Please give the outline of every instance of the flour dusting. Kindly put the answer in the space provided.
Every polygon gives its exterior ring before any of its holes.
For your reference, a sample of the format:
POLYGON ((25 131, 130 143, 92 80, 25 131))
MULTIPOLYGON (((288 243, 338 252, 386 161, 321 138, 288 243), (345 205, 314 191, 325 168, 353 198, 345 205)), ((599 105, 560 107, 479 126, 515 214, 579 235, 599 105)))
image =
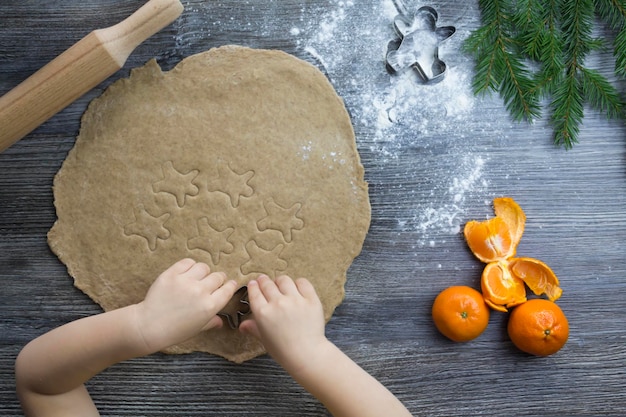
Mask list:
MULTIPOLYGON (((466 221, 464 208, 467 199, 487 191, 488 183, 483 177, 483 171, 488 160, 472 147, 468 128, 476 100, 471 90, 472 64, 459 53, 461 41, 470 34, 458 27, 455 35, 440 46, 439 56, 447 65, 446 77, 437 84, 423 85, 413 69, 391 75, 384 66, 388 43, 397 36, 393 28, 393 21, 403 4, 400 0, 374 0, 372 5, 365 6, 351 1, 335 0, 320 20, 290 29, 291 35, 297 35, 298 45, 321 62, 351 113, 357 134, 357 141, 367 144, 375 162, 383 166, 396 163, 415 147, 422 149, 425 153, 411 156, 439 168, 431 170, 433 177, 429 178, 436 204, 425 204, 416 197, 410 213, 397 219, 399 230, 420 232, 420 245, 436 245, 433 236, 459 233, 461 224, 466 221), (433 158, 427 151, 435 144, 447 150, 445 160, 433 158), (442 176, 441 163, 449 167, 442 176)), ((410 11, 427 4, 417 1, 407 5, 410 11)), ((456 24, 440 17, 437 26, 456 24)), ((422 169, 419 175, 423 176, 430 171, 422 169)))
MULTIPOLYGON (((462 217, 464 204, 468 194, 486 189, 488 185, 486 181, 482 176, 483 172, 484 160, 481 156, 466 156, 460 159, 460 167, 459 172, 452 175, 448 180, 449 181, 447 189, 438 190, 444 203, 437 206, 432 205, 423 207, 415 216, 411 221, 412 227, 426 234, 434 230, 446 232, 450 234, 455 234, 460 233, 461 227, 468 219, 462 217)), ((419 243, 424 244, 422 239, 419 243)))

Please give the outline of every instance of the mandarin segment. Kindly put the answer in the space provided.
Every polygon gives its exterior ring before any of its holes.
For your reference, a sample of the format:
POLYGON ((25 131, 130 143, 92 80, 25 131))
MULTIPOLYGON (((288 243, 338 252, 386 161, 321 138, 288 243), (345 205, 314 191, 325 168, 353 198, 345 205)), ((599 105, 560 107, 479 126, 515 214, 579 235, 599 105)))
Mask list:
POLYGON ((522 280, 532 290, 535 295, 540 295, 545 294, 550 301, 554 301, 561 297, 562 290, 559 286, 559 280, 549 266, 539 260, 532 258, 516 258, 511 260, 509 265, 512 275, 522 280))
POLYGON ((524 231, 526 218, 525 214, 519 205, 510 197, 501 197, 499 198, 495 198, 493 202, 494 210, 496 216, 502 219, 508 225, 511 236, 513 249, 511 252, 511 256, 515 255, 516 248, 520 241, 524 231))
POLYGON ((493 262, 486 265, 481 278, 481 289, 486 303, 493 309, 504 312, 508 311, 507 309, 525 302, 527 300, 524 282, 511 274, 507 262, 502 261, 500 262, 493 262))
POLYGON ((495 217, 488 220, 480 222, 476 221, 467 222, 464 228, 464 235, 467 243, 474 255, 484 263, 488 263, 500 260, 504 260, 512 256, 515 250, 508 225, 504 220, 498 217, 495 217))

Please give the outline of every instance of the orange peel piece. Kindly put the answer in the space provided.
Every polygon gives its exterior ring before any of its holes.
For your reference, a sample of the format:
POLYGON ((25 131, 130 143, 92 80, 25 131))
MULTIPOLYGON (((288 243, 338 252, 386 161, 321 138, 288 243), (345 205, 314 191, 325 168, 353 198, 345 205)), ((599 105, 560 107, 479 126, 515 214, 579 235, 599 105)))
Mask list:
POLYGON ((513 276, 520 279, 532 290, 535 295, 540 295, 545 294, 550 301, 554 301, 561 297, 562 291, 559 285, 559 280, 549 266, 539 260, 532 258, 515 258, 510 260, 509 268, 513 276))
POLYGON ((481 279, 481 290, 486 303, 493 309, 504 312, 508 311, 507 309, 523 303, 527 301, 524 281, 510 273, 508 262, 499 261, 501 262, 493 262, 486 265, 483 271, 481 279))
POLYGON ((464 233, 465 239, 469 247, 475 256, 484 263, 488 263, 506 259, 514 255, 515 250, 508 224, 501 217, 495 217, 488 220, 480 222, 476 221, 469 221, 464 228, 464 233))
POLYGON ((515 255, 516 248, 520 241, 525 228, 526 216, 524 212, 518 204, 511 197, 502 197, 498 198, 495 198, 493 202, 494 211, 497 217, 503 219, 508 226, 511 234, 511 240, 513 248, 511 255, 511 257, 515 255))

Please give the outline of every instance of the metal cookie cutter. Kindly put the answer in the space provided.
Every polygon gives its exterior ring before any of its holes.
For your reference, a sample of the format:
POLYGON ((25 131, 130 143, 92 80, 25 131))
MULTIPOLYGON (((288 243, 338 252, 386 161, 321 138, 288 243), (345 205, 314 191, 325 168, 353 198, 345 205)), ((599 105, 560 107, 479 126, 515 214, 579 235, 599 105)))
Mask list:
POLYGON ((387 48, 386 63, 389 70, 393 73, 400 72, 408 68, 414 68, 424 83, 434 83, 442 80, 446 71, 446 64, 439 57, 439 44, 453 35, 457 31, 454 26, 437 27, 438 14, 434 8, 425 5, 412 13, 399 1, 394 1, 399 13, 394 19, 394 28, 399 38, 391 41, 387 48))
POLYGON ((250 306, 248 299, 248 294, 247 287, 243 286, 237 290, 231 299, 222 311, 218 312, 218 315, 226 321, 231 329, 237 329, 243 320, 243 318, 251 313, 250 306))

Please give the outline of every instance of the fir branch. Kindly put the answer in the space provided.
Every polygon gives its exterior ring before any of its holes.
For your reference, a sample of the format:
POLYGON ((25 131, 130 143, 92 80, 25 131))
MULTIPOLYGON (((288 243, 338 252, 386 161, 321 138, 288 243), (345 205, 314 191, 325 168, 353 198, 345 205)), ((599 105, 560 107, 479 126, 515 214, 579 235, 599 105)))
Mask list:
POLYGON ((515 121, 528 120, 532 120, 539 117, 541 112, 540 104, 534 87, 534 83, 523 63, 516 55, 503 51, 501 52, 507 55, 506 64, 506 70, 503 75, 500 86, 500 95, 504 101, 507 109, 515 121))
POLYGON ((592 22, 594 15, 594 6, 592 0, 561 0, 560 7, 563 17, 561 29, 565 37, 564 47, 565 71, 566 75, 562 88, 556 87, 554 94, 554 98, 552 102, 553 112, 553 120, 555 124, 555 143, 562 145, 567 149, 571 148, 577 141, 577 136, 579 132, 579 126, 582 122, 584 101, 582 83, 577 73, 583 68, 584 58, 592 48, 591 43, 592 22))
POLYGON ((517 3, 517 9, 513 14, 513 21, 516 27, 519 28, 520 34, 517 38, 523 52, 534 60, 538 60, 542 48, 542 44, 546 36, 545 32, 547 29, 544 19, 544 6, 542 2, 535 0, 519 0, 517 3))
POLYGON ((615 60, 615 71, 618 76, 626 77, 626 0, 594 0, 595 9, 597 14, 607 22, 611 29, 618 31, 613 43, 615 60))
POLYGON ((619 30, 623 28, 626 17, 626 0, 594 0, 594 4, 596 12, 604 21, 608 23, 611 28, 615 30, 619 30))
POLYGON ((626 77, 626 25, 616 36, 614 44, 616 53, 615 52, 615 57, 616 61, 615 68, 616 74, 623 77, 626 77))
POLYGON ((607 117, 612 118, 619 117, 623 112, 623 104, 620 100, 619 94, 615 88, 597 71, 584 68, 580 68, 580 77, 582 88, 582 92, 588 103, 597 110, 606 113, 607 117))
POLYGON ((533 83, 529 72, 518 55, 511 52, 515 47, 515 40, 510 36, 512 19, 505 6, 507 2, 496 0, 481 0, 483 27, 471 34, 465 43, 464 50, 472 52, 476 59, 476 69, 472 86, 475 94, 485 93, 490 90, 499 90, 507 108, 515 120, 519 121, 523 119, 532 120, 540 115, 540 107, 537 95, 530 87, 533 83))
POLYGON ((616 33, 613 44, 617 76, 626 77, 626 0, 480 0, 482 26, 471 34, 462 47, 476 59, 473 86, 475 94, 498 91, 513 120, 530 119, 540 116, 539 99, 550 98, 551 121, 554 126, 554 143, 569 149, 576 143, 583 117, 585 103, 608 117, 626 117, 624 110, 626 106, 615 87, 599 72, 585 66, 585 60, 591 51, 604 47, 604 40, 592 38, 593 21, 597 14, 616 33), (529 61, 539 64, 538 70, 530 71, 529 61))
POLYGON ((555 128, 554 137, 554 141, 557 145, 561 145, 568 149, 578 142, 577 138, 584 114, 583 110, 584 102, 582 94, 582 89, 577 77, 568 75, 555 89, 551 106, 554 110, 552 116, 552 120, 555 128))
POLYGON ((562 25, 561 29, 565 36, 564 52, 566 56, 566 65, 568 70, 572 69, 575 70, 582 64, 586 55, 592 49, 591 42, 592 25, 594 14, 594 10, 592 0, 561 0, 561 12, 563 16, 562 25))
POLYGON ((489 26, 483 26, 468 37, 463 46, 464 51, 476 56, 476 63, 475 68, 476 74, 474 77, 472 87, 475 94, 484 94, 489 91, 497 91, 499 87, 502 76, 502 69, 496 65, 496 52, 489 54, 488 52, 495 42, 495 31, 489 26))
POLYGON ((558 22, 560 14, 559 4, 558 0, 548 0, 542 8, 542 12, 539 17, 539 24, 541 33, 539 37, 540 41, 539 47, 539 51, 535 57, 530 57, 541 63, 541 68, 537 73, 535 78, 536 88, 542 98, 549 97, 562 79, 564 63, 563 62, 563 39, 558 22))

